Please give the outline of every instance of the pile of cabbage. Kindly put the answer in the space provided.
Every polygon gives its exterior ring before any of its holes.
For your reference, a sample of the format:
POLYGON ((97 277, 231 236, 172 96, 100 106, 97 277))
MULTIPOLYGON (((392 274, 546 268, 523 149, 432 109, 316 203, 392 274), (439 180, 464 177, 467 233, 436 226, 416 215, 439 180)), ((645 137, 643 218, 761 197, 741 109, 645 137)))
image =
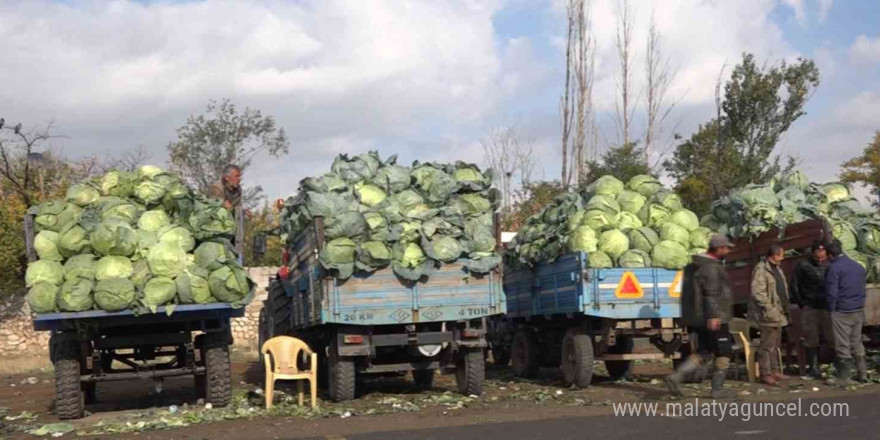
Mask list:
POLYGON ((300 182, 297 195, 288 199, 284 205, 280 227, 282 239, 292 241, 307 229, 316 217, 323 218, 325 244, 319 255, 320 262, 332 275, 344 280, 359 272, 370 272, 390 266, 399 277, 411 281, 422 280, 443 263, 460 262, 469 273, 488 273, 502 262, 497 252, 493 218, 497 205, 497 191, 491 188, 492 171, 482 171, 475 165, 462 162, 451 164, 413 162, 412 166, 399 165, 395 155, 383 161, 375 150, 353 157, 341 154, 334 161, 329 172, 319 177, 306 178, 300 182))
POLYGON ((230 213, 220 203, 201 196, 185 185, 179 177, 154 166, 142 166, 135 172, 112 171, 69 187, 64 200, 53 200, 33 207, 29 212, 34 218, 36 233, 33 244, 38 257, 26 270, 27 302, 36 313, 75 312, 90 310, 119 311, 129 309, 139 312, 156 311, 159 306, 222 302, 240 305, 248 302, 252 282, 238 262, 230 241, 237 227, 230 213))
POLYGON ((880 212, 862 207, 846 185, 835 182, 822 184, 810 182, 802 172, 796 171, 777 177, 767 184, 746 186, 732 191, 728 196, 715 201, 711 206, 711 212, 700 221, 703 225, 727 234, 734 238, 753 237, 778 227, 781 232, 787 225, 818 218, 825 219, 831 228, 834 238, 840 241, 846 253, 868 269, 872 279, 877 279, 878 271, 872 269, 880 260, 880 212))
POLYGON ((681 199, 674 193, 664 188, 656 178, 648 175, 637 175, 625 183, 607 174, 587 186, 584 193, 569 192, 558 197, 541 212, 529 218, 508 246, 507 256, 510 263, 532 266, 538 263, 553 261, 562 255, 573 252, 587 252, 590 267, 599 268, 623 267, 628 268, 656 267, 678 269, 689 263, 691 255, 706 251, 712 231, 708 228, 701 226, 695 213, 684 208, 681 199))

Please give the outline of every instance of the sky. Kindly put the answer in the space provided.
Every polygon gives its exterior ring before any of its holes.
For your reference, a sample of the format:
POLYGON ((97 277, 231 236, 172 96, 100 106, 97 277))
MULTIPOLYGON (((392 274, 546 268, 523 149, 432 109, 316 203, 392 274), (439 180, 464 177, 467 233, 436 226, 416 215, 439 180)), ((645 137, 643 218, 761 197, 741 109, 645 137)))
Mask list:
MULTIPOLYGON (((559 177, 559 99, 564 79, 565 0, 445 0, 195 1, 1 0, 0 5, 0 117, 37 129, 51 122, 57 135, 51 146, 70 157, 119 155, 141 144, 150 152, 153 164, 165 165, 167 146, 188 116, 203 113, 209 100, 228 98, 239 107, 253 107, 273 116, 290 137, 290 154, 281 158, 259 157, 245 173, 245 183, 261 185, 271 199, 293 194, 300 179, 327 171, 335 154, 379 150, 382 155, 398 154, 402 162, 438 160, 484 162, 480 141, 500 126, 514 124, 535 144, 539 178, 559 177)), ((672 145, 674 133, 687 137, 714 114, 714 84, 724 65, 727 73, 746 51, 770 62, 807 57, 815 60, 821 72, 821 84, 776 151, 801 158, 801 169, 816 181, 834 180, 841 162, 860 153, 880 126, 880 2, 872 0, 633 0, 636 18, 633 84, 639 98, 633 137, 643 134, 644 47, 648 25, 653 17, 676 76, 669 95, 678 103, 664 127, 664 145, 672 145)), ((617 68, 614 45, 616 0, 592 0, 592 19, 598 47, 595 96, 604 148, 613 143, 617 68)))

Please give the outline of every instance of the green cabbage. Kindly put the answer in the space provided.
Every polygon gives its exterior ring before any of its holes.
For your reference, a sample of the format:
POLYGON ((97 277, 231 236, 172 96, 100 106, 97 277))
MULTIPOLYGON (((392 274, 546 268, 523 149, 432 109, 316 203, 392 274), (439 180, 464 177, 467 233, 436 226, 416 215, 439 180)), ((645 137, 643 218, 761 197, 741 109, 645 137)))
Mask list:
POLYGON ((686 248, 676 241, 665 240, 658 243, 651 252, 651 256, 654 266, 669 269, 676 270, 681 268, 688 264, 690 259, 690 254, 686 248))
POLYGON ((99 190, 87 183, 81 183, 70 186, 66 194, 67 201, 80 207, 84 207, 97 201, 100 196, 99 190))
POLYGON ((89 237, 85 229, 75 223, 69 223, 60 233, 58 244, 58 250, 63 256, 68 258, 81 253, 88 253, 90 250, 90 242, 89 237))
POLYGON ((854 251, 858 246, 858 235, 856 230, 850 222, 843 220, 832 220, 831 223, 832 229, 832 233, 835 239, 839 240, 844 251, 854 251))
POLYGON ((186 252, 189 252, 193 250, 195 246, 195 240, 190 232, 185 228, 178 226, 169 226, 160 231, 158 235, 158 241, 164 243, 173 243, 177 245, 186 252))
POLYGON ((397 165, 390 165, 380 169, 376 174, 373 180, 373 184, 381 188, 387 193, 399 193, 409 188, 412 180, 409 169, 405 167, 397 165))
POLYGON ((629 237, 632 249, 637 249, 647 253, 651 252, 656 244, 660 242, 660 238, 654 230, 648 227, 643 227, 636 229, 630 230, 628 235, 629 237))
POLYGON ((683 209, 683 204, 679 196, 675 193, 663 190, 657 193, 653 196, 654 202, 660 204, 670 212, 674 212, 683 209))
POLYGON ((609 230, 604 232, 600 235, 598 249, 605 253, 613 259, 617 259, 622 254, 629 249, 629 240, 626 234, 618 230, 609 230))
POLYGON ((668 222, 674 223, 682 227, 688 231, 693 231, 697 229, 700 225, 698 217, 693 212, 686 209, 682 209, 673 213, 670 218, 668 222))
POLYGON ((187 260, 185 251, 180 247, 178 243, 170 242, 161 242, 150 248, 147 258, 151 273, 156 276, 174 278, 182 272, 185 266, 187 260))
POLYGON ((93 295, 95 304, 102 310, 112 312, 128 309, 134 303, 136 295, 134 285, 128 278, 110 278, 98 282, 95 286, 93 295))
POLYGON ((454 262, 462 253, 462 248, 458 240, 449 236, 438 236, 433 239, 422 241, 422 246, 429 257, 435 260, 443 262, 454 262))
POLYGON ((599 195, 608 195, 615 196, 624 190, 624 183, 610 175, 606 175, 601 177, 588 186, 587 191, 599 195))
POLYGON ((638 214, 639 218, 644 225, 656 228, 667 222, 670 217, 670 210, 662 205, 654 203, 649 203, 642 208, 638 214))
POLYGON ((93 305, 92 292, 94 285, 93 281, 82 278, 75 278, 67 281, 63 284, 57 298, 57 303, 60 310, 67 312, 78 312, 91 309, 93 305))
POLYGON ((610 214, 598 209, 593 209, 585 212, 581 223, 597 231, 601 231, 613 227, 616 220, 616 214, 610 214))
POLYGON ((60 201, 50 201, 36 206, 33 210, 35 217, 34 221, 39 230, 47 230, 59 232, 70 223, 78 221, 83 212, 83 209, 73 204, 60 201))
POLYGON ((399 247, 395 246, 395 252, 393 258, 406 268, 415 268, 420 266, 426 259, 424 252, 418 244, 412 243, 402 243, 399 247))
POLYGON ((384 201, 387 195, 383 190, 376 186, 367 184, 355 185, 355 190, 358 196, 359 202, 367 206, 373 207, 378 205, 384 201))
POLYGON ((708 248, 712 232, 709 228, 704 227, 700 227, 690 232, 690 248, 704 249, 708 248))
POLYGON ((35 236, 33 246, 40 260, 62 261, 64 259, 58 249, 59 234, 49 230, 43 230, 35 236))
MULTIPOLYGON (((235 260, 235 255, 228 247, 223 244, 215 242, 202 242, 196 249, 194 253, 195 257, 195 262, 198 266, 211 271, 215 270, 235 260)), ((332 242, 338 239, 330 241, 332 242)))
POLYGON ((110 171, 103 176, 100 182, 100 187, 103 194, 106 195, 124 198, 130 197, 133 193, 137 178, 135 174, 127 172, 117 171, 110 171))
POLYGON ((64 278, 64 271, 63 266, 59 262, 47 260, 38 260, 28 264, 25 276, 26 286, 31 287, 43 282, 55 285, 62 285, 64 278))
POLYGON ((637 175, 630 179, 627 185, 629 189, 638 193, 646 197, 650 197, 652 196, 662 189, 662 185, 659 180, 649 175, 637 175))
POLYGON ((216 302, 215 298, 212 296, 207 278, 209 277, 210 273, 198 267, 190 268, 175 279, 178 297, 181 303, 186 304, 202 304, 216 302))
POLYGON ((357 260, 367 267, 370 268, 376 268, 388 265, 392 258, 391 250, 384 243, 377 241, 367 241, 357 246, 357 260))
POLYGON ((139 200, 146 205, 154 205, 161 201, 165 194, 165 187, 158 183, 151 181, 143 181, 136 186, 134 193, 138 200, 139 200))
POLYGON ((832 203, 845 200, 849 198, 850 194, 849 189, 845 185, 837 183, 829 183, 822 186, 822 190, 826 197, 828 203, 832 203))
POLYGON ((134 262, 133 267, 132 274, 130 278, 136 289, 142 290, 152 276, 147 260, 143 259, 134 262))
POLYGON ((249 286, 246 273, 242 268, 235 266, 224 266, 210 273, 208 282, 212 296, 222 302, 233 303, 241 300, 247 296, 249 292, 249 286))
POLYGON ((628 230, 633 229, 641 228, 643 225, 639 218, 635 214, 625 211, 621 211, 616 217, 614 222, 617 229, 624 231, 628 230))
POLYGON ((120 199, 112 197, 108 197, 103 200, 101 204, 102 208, 102 220, 107 220, 112 218, 122 220, 130 224, 135 224, 141 212, 141 208, 133 203, 120 199))
POLYGON ((616 200, 622 210, 634 214, 638 214, 647 201, 646 197, 634 191, 623 191, 617 195, 616 200))
POLYGON ((661 241, 674 241, 685 247, 690 247, 690 233, 684 228, 672 222, 668 222, 662 226, 660 235, 661 241))
POLYGON ((157 307, 167 304, 172 301, 177 294, 177 286, 174 280, 168 277, 162 276, 156 276, 147 281, 143 290, 143 303, 149 307, 157 307))
MULTIPOLYGON (((319 254, 320 263, 327 269, 332 269, 338 271, 338 277, 342 279, 349 278, 353 273, 357 250, 357 244, 352 240, 345 237, 329 240, 319 254)), ((197 260, 198 258, 198 248, 197 250, 197 260)))
POLYGON ((46 282, 39 282, 30 288, 26 296, 26 300, 31 309, 37 313, 51 313, 56 311, 56 304, 59 287, 54 284, 46 282))
POLYGON ((79 278, 91 280, 95 280, 95 269, 97 258, 94 254, 81 254, 69 258, 64 264, 64 276, 65 280, 77 279, 79 278))
POLYGON ((114 218, 110 218, 100 224, 91 237, 91 247, 98 253, 102 255, 111 255, 124 256, 128 257, 133 255, 138 246, 138 234, 128 223, 123 220, 114 218))
POLYGON ((587 204, 586 209, 589 210, 600 210, 609 215, 609 219, 615 216, 621 211, 621 207, 614 197, 609 195, 596 195, 591 198, 587 204))
POLYGON ((127 278, 131 276, 133 272, 133 267, 132 263, 128 258, 119 256, 105 256, 97 261, 94 268, 95 276, 96 280, 103 281, 112 278, 127 278))
POLYGON ((577 227, 573 233, 569 242, 570 251, 575 252, 585 252, 590 253, 598 251, 598 238, 595 230, 586 225, 582 225, 577 227))
POLYGON ((492 211, 492 203, 486 198, 476 193, 470 193, 466 194, 461 194, 451 199, 451 203, 459 208, 464 215, 469 216, 477 216, 492 211))
POLYGON ((150 210, 143 213, 137 223, 139 229, 147 231, 156 232, 171 225, 171 220, 167 213, 161 210, 155 209, 157 210, 150 210))
POLYGON ((137 170, 138 177, 141 179, 153 179, 164 172, 160 167, 152 165, 141 165, 137 170))
POLYGON ((650 256, 647 252, 637 249, 632 249, 623 253, 618 259, 618 266, 624 268, 644 268, 651 267, 651 260, 650 256))
POLYGON ((600 251, 596 251, 588 254, 588 264, 590 268, 600 269, 605 268, 611 268, 615 265, 612 259, 608 254, 600 251))

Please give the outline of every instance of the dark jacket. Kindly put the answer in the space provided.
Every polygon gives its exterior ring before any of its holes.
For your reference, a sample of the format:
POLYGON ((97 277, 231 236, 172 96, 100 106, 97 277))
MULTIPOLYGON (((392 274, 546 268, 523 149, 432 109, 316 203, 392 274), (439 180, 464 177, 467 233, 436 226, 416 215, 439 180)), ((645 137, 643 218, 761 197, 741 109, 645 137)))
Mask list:
POLYGON ((722 261, 705 254, 693 255, 692 262, 685 267, 684 272, 681 301, 682 307, 682 321, 685 326, 698 327, 704 327, 708 319, 720 319, 722 324, 729 322, 732 314, 732 305, 731 284, 722 261))
POLYGON ((826 275, 827 297, 830 312, 852 312, 864 309, 866 294, 866 270, 859 264, 845 255, 841 255, 832 262, 826 275))
POLYGON ((796 268, 790 284, 790 293, 792 302, 802 307, 809 307, 815 309, 828 309, 826 290, 825 278, 828 268, 828 260, 821 263, 816 262, 812 257, 799 263, 796 268))

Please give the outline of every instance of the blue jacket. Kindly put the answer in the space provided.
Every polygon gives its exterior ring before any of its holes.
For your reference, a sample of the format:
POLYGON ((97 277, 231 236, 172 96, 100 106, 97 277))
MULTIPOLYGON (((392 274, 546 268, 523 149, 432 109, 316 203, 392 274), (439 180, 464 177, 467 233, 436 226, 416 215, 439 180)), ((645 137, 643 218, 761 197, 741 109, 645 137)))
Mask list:
POLYGON ((826 274, 827 298, 830 312, 852 312, 864 309, 866 296, 866 270, 859 264, 845 255, 841 255, 833 260, 826 274))

